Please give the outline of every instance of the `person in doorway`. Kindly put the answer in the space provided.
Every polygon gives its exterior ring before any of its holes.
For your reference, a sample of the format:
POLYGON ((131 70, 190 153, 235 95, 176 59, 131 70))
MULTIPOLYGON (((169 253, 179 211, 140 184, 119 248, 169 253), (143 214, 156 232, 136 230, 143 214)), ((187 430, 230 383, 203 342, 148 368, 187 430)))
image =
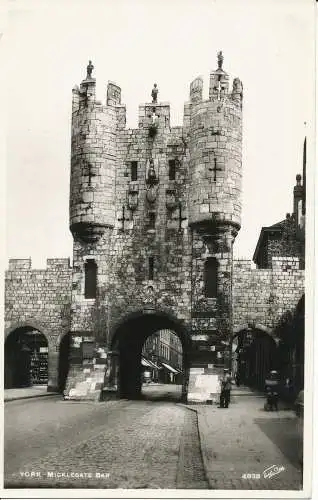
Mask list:
POLYGON ((230 395, 231 391, 232 383, 231 375, 228 369, 224 369, 223 375, 221 379, 221 387, 220 400, 220 404, 219 408, 228 408, 230 401, 230 395))

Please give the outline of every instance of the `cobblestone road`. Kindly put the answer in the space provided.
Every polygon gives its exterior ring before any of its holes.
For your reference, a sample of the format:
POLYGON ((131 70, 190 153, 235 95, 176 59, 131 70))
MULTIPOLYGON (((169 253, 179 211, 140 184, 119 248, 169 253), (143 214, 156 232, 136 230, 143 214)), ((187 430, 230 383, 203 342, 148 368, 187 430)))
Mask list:
POLYGON ((62 401, 59 396, 34 400, 11 401, 5 405, 5 486, 9 488, 25 487, 95 488, 112 488, 219 489, 223 490, 234 489, 296 490, 301 489, 302 473, 297 457, 295 436, 295 415, 291 411, 263 412, 263 398, 236 398, 236 403, 231 404, 229 409, 219 409, 214 406, 200 405, 190 407, 174 402, 173 387, 168 387, 165 394, 160 386, 144 390, 145 399, 138 401, 110 401, 103 403, 62 401), (273 465, 284 468, 274 476, 264 478, 264 470, 273 465), (161 401, 164 394, 170 401, 161 401))
POLYGON ((17 401, 8 403, 5 408, 5 487, 12 487, 113 488, 209 488, 204 476, 199 444, 196 418, 189 417, 190 411, 172 402, 152 401, 115 401, 104 403, 79 403, 63 401, 59 398, 43 400, 17 401), (185 441, 196 447, 196 454, 184 445, 185 441), (189 465, 190 451, 197 474, 193 474, 193 467, 189 465), (81 474, 85 477, 73 477, 81 474))

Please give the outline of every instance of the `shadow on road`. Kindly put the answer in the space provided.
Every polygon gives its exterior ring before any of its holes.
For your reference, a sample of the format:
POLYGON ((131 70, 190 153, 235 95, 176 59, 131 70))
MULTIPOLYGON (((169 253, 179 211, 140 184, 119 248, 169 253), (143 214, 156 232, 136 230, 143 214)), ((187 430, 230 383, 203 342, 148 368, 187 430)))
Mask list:
POLYGON ((264 418, 256 418, 254 421, 259 427, 262 432, 274 443, 291 463, 293 465, 298 468, 300 465, 297 456, 297 447, 298 445, 296 429, 296 421, 292 418, 276 418, 272 419, 264 418))
POLYGON ((181 386, 167 384, 163 384, 153 385, 149 384, 142 387, 141 399, 147 401, 173 402, 181 402, 181 386))

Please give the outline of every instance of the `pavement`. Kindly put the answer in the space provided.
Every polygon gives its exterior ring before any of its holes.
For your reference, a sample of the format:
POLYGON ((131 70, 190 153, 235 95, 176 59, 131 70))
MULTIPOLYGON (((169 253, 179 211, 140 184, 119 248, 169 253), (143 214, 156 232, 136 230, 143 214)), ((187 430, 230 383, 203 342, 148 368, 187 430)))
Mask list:
POLYGON ((202 457, 207 479, 211 489, 270 490, 302 490, 302 468, 297 456, 299 441, 297 433, 297 418, 292 410, 286 410, 286 406, 281 403, 277 412, 268 412, 264 410, 264 398, 262 394, 244 387, 232 390, 232 402, 228 409, 222 409, 214 405, 186 405, 197 413, 202 457))
POLYGON ((120 400, 103 402, 82 402, 64 401, 58 396, 54 398, 43 398, 18 401, 5 405, 4 464, 4 478, 5 488, 77 488, 174 489, 186 487, 207 488, 201 458, 196 423, 193 418, 193 413, 173 402, 141 400, 137 401, 120 400), (196 457, 201 460, 193 466, 193 441, 197 446, 196 457), (180 447, 183 451, 180 456, 180 447))
MULTIPOLYGON (((103 402, 65 402, 60 394, 54 397, 22 401, 17 400, 5 406, 5 481, 9 487, 22 487, 147 488, 245 490, 302 490, 302 468, 297 458, 297 417, 281 403, 277 412, 265 412, 263 395, 244 387, 232 389, 230 408, 224 409, 208 404, 186 405, 176 402, 180 396, 180 386, 155 385, 146 387, 143 392, 146 399, 139 401, 118 400, 103 402), (74 478, 59 476, 61 472, 92 474, 90 478, 74 478), (37 477, 27 476, 33 472, 38 473, 37 477)), ((33 395, 50 395, 34 387, 33 395)), ((20 392, 21 397, 31 393, 30 389, 28 393, 20 392)))
POLYGON ((47 385, 36 385, 30 387, 20 388, 4 389, 4 402, 7 402, 16 400, 34 398, 48 396, 52 396, 58 393, 52 392, 47 392, 47 385))

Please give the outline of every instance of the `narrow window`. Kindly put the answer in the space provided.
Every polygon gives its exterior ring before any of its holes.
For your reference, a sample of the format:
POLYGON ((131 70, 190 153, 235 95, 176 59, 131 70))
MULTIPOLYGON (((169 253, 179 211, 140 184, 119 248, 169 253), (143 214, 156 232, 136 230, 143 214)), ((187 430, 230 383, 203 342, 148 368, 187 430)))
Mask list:
POLYGON ((94 260, 90 259, 85 262, 85 298, 89 299, 96 298, 97 278, 97 266, 94 260))
POLYGON ((155 229, 155 212, 149 212, 149 229, 155 229))
POLYGON ((174 160, 169 160, 169 180, 175 180, 176 174, 176 161, 174 160))
POLYGON ((218 264, 216 258, 210 257, 205 261, 204 268, 204 275, 205 293, 205 297, 210 298, 218 297, 217 296, 217 270, 218 264))
POLYGON ((131 179, 132 181, 136 181, 137 179, 137 161, 132 161, 131 164, 131 179))
POLYGON ((149 280, 153 280, 154 278, 154 258, 152 255, 148 260, 148 278, 149 280))

